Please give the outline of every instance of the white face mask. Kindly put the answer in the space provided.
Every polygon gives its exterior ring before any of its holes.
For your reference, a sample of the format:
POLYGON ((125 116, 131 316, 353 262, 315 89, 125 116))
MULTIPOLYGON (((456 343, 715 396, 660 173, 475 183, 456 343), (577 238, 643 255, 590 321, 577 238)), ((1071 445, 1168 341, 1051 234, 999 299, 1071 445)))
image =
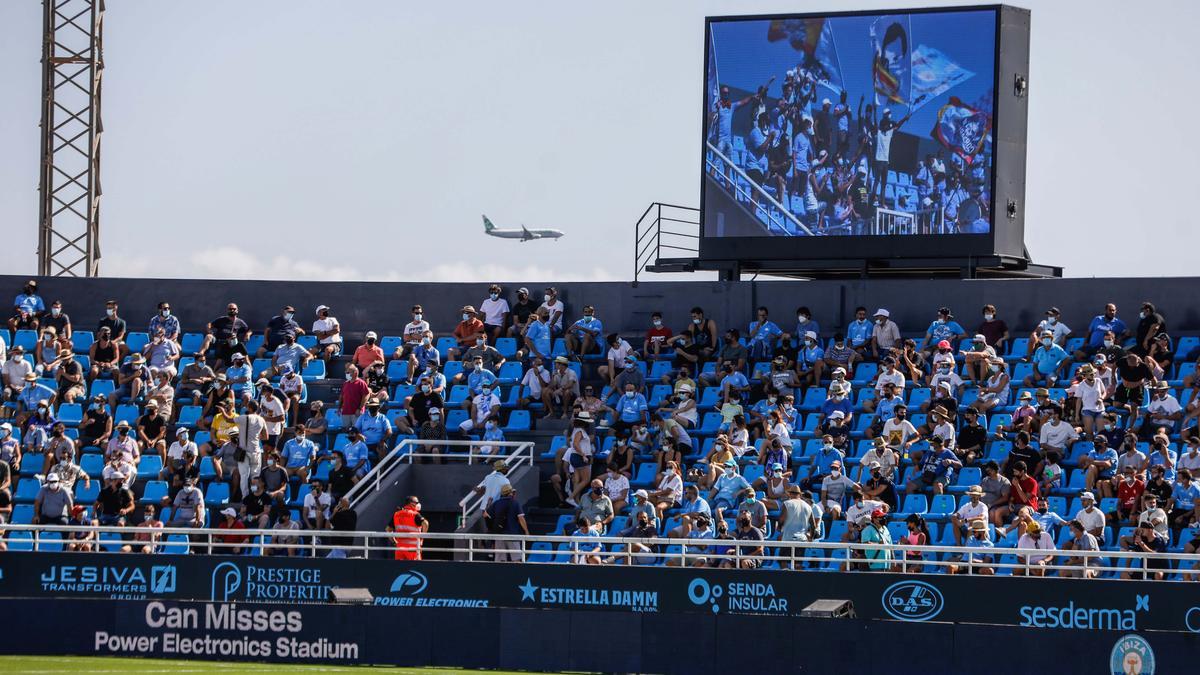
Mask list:
POLYGON ((498 293, 493 292, 489 294, 490 299, 494 301, 498 299, 498 293))
POLYGON ((1048 317, 1046 320, 1047 324, 1052 326, 1056 324, 1058 319, 1055 317, 1048 317))
POLYGON ((985 321, 992 321, 994 318, 994 314, 988 313, 987 313, 983 315, 985 321))
POLYGON ((697 318, 693 318, 692 320, 693 324, 698 325, 701 323, 701 319, 697 318))
POLYGON ((413 317, 414 322, 419 322, 422 320, 423 314, 419 313, 415 313, 414 312, 413 317))
POLYGON ((549 304, 551 301, 551 297, 548 293, 543 296, 545 304, 549 304))
POLYGON ((52 308, 51 311, 52 315, 56 317, 61 315, 61 308, 52 308))
POLYGON ((114 316, 115 314, 115 310, 111 308, 107 308, 109 309, 106 309, 106 316, 110 317, 110 318, 114 316))
POLYGON ((657 328, 662 326, 663 322, 658 319, 653 320, 653 325, 657 328))
POLYGON ((467 322, 470 318, 472 316, 468 313, 463 313, 462 316, 462 320, 467 322))
POLYGON ((1139 318, 1142 319, 1146 318, 1147 314, 1145 311, 1143 311, 1139 313, 1139 318))
POLYGON ((295 313, 291 312, 285 312, 283 316, 286 321, 291 321, 295 313))
POLYGON ((1044 338, 1040 341, 1044 346, 1049 347, 1053 342, 1052 338, 1044 338))
POLYGON ((840 478, 841 474, 841 470, 833 470, 830 474, 831 478, 836 479, 840 478))

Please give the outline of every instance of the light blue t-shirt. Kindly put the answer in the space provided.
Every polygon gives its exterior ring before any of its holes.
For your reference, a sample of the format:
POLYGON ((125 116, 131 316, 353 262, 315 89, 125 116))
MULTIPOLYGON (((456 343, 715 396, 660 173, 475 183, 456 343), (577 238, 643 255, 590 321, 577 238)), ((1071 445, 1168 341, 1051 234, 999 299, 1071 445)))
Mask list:
POLYGON ((363 412, 355 422, 355 426, 363 435, 363 441, 369 445, 373 445, 381 441, 385 435, 392 431, 392 425, 385 415, 381 414, 372 415, 368 412, 363 412))
POLYGON ((17 295, 14 300, 13 307, 31 314, 44 312, 45 308, 44 303, 41 297, 35 294, 27 294, 23 293, 17 295))
POLYGON ((525 336, 533 343, 537 351, 544 356, 549 356, 551 349, 551 332, 549 324, 538 321, 533 321, 529 325, 525 336))
POLYGON ((644 419, 644 414, 648 409, 648 405, 644 396, 638 392, 632 398, 623 394, 617 399, 616 408, 619 418, 623 422, 630 423, 640 421, 644 419))
POLYGON ((759 342, 767 344, 771 344, 775 338, 782 333, 781 329, 772 321, 768 320, 763 322, 754 321, 750 323, 748 333, 752 336, 750 340, 751 343, 759 342))
POLYGON ((585 332, 580 329, 586 329, 594 332, 597 336, 603 331, 603 323, 595 316, 589 317, 581 317, 575 324, 574 329, 577 338, 581 339, 585 336, 585 332))
POLYGON ((361 440, 346 445, 342 451, 346 459, 346 466, 353 469, 360 461, 365 461, 364 467, 358 471, 360 475, 368 471, 370 467, 369 456, 369 451, 366 444, 361 440))
POLYGON ((1182 510, 1189 511, 1193 509, 1197 499, 1200 499, 1200 486, 1193 482, 1186 488, 1181 484, 1175 484, 1172 493, 1172 497, 1177 508, 1182 510))
POLYGON ((766 139, 766 134, 756 125, 750 134, 747 142, 748 148, 748 154, 747 169, 756 169, 764 173, 768 172, 768 167, 766 139))
POLYGON ((793 141, 792 147, 795 169, 800 171, 807 172, 811 170, 811 165, 812 143, 805 133, 797 133, 793 141))
POLYGON ((812 472, 809 475, 829 475, 833 461, 843 462, 844 458, 844 454, 835 447, 830 449, 827 453, 824 447, 813 456, 812 472))
POLYGON ((1115 469, 1119 458, 1117 451, 1113 448, 1104 447, 1103 449, 1094 447, 1087 452, 1087 456, 1094 461, 1109 461, 1111 464, 1108 470, 1111 471, 1115 469))
POLYGON ((253 375, 252 366, 248 363, 244 363, 240 366, 232 365, 227 368, 226 373, 227 378, 231 381, 240 378, 247 378, 244 382, 231 383, 231 388, 240 394, 248 394, 252 399, 255 395, 255 386, 253 380, 253 375))
POLYGON ((711 517, 711 509, 707 501, 702 497, 698 497, 693 501, 684 500, 681 505, 681 513, 702 513, 711 517))
POLYGON ((930 325, 927 331, 931 337, 931 341, 935 344, 940 341, 945 340, 953 342, 957 337, 966 333, 962 326, 953 320, 943 323, 939 320, 935 320, 930 325))
POLYGON ((721 381, 721 387, 738 388, 744 388, 749 386, 748 380, 742 372, 735 370, 734 372, 723 377, 721 381))
POLYGON ((501 442, 505 440, 503 429, 498 425, 490 429, 485 429, 482 437, 484 441, 501 442))
POLYGON ((1169 482, 1174 482, 1176 474, 1175 465, 1178 459, 1176 451, 1169 449, 1167 451, 1171 461, 1171 467, 1166 467, 1166 460, 1160 451, 1156 450, 1150 453, 1149 458, 1149 466, 1164 466, 1164 478, 1169 482))
POLYGON ((717 491, 714 501, 723 501, 731 506, 735 505, 739 494, 750 487, 749 483, 741 474, 735 474, 732 478, 722 474, 716 481, 714 486, 717 491))
POLYGON ((307 351, 303 346, 298 343, 294 343, 290 345, 285 343, 278 346, 275 351, 276 361, 278 365, 286 364, 290 365, 293 371, 299 372, 301 362, 307 351))
POLYGON ((1039 346, 1035 351, 1032 358, 1039 373, 1043 375, 1049 375, 1055 372, 1061 362, 1068 357, 1067 352, 1060 346, 1052 343, 1051 347, 1039 346))
POLYGON ((824 357, 824 351, 818 344, 811 347, 805 346, 799 351, 798 360, 807 365, 813 365, 824 357))
POLYGON ((306 438, 302 441, 297 440, 294 436, 284 444, 283 453, 286 467, 291 468, 295 468, 307 466, 316 455, 318 447, 314 442, 306 438))
POLYGON ((851 322, 846 329, 846 335, 849 342, 852 347, 857 347, 866 344, 870 339, 872 335, 873 327, 870 321, 864 319, 860 321, 856 320, 851 322))
POLYGON ((432 344, 428 345, 420 344, 413 348, 412 353, 417 360, 418 364, 426 364, 432 361, 433 362, 440 364, 440 352, 432 344))

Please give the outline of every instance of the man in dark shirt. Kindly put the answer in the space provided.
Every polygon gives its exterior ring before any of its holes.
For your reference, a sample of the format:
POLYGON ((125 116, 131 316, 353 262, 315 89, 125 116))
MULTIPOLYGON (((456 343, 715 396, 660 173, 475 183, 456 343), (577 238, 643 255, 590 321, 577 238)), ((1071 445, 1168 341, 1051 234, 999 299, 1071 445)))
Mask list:
POLYGON ((430 379, 422 377, 419 382, 417 392, 410 397, 407 408, 411 426, 417 428, 429 420, 429 410, 435 408, 441 409, 445 407, 443 399, 440 395, 432 391, 432 385, 430 379))
POLYGON ((871 472, 871 477, 863 487, 863 493, 865 497, 883 502, 888 505, 889 512, 893 512, 897 507, 898 499, 894 483, 887 477, 882 475, 879 462, 873 462, 869 468, 871 472))
MULTIPOLYGON (((749 569, 760 567, 761 561, 756 557, 762 555, 763 547, 761 543, 765 538, 762 531, 751 525, 751 517, 747 514, 738 517, 737 527, 734 533, 735 540, 756 542, 755 545, 739 547, 739 552, 742 557, 740 563, 740 568, 749 569)), ((722 567, 732 566, 733 560, 722 562, 722 567)))
POLYGON ((260 478, 267 496, 277 502, 287 502, 287 491, 289 484, 286 470, 280 464, 278 452, 272 451, 267 457, 260 472, 260 478))
POLYGON ((199 464, 192 448, 188 446, 183 452, 181 461, 173 463, 166 471, 169 476, 168 495, 173 502, 176 495, 182 488, 186 480, 190 478, 194 481, 199 481, 199 464))
MULTIPOLYGON (((348 500, 343 498, 338 500, 334 506, 330 517, 327 523, 328 528, 336 532, 352 532, 357 530, 357 512, 351 508, 348 500)), ((353 537, 336 536, 327 538, 327 544, 338 548, 330 550, 326 557, 335 558, 346 558, 345 548, 353 544, 353 537)))
POLYGON ((252 529, 267 529, 270 525, 270 508, 272 500, 263 487, 262 479, 255 477, 251 479, 250 492, 242 498, 242 512, 243 522, 252 529))
POLYGON ((1141 358, 1131 350, 1126 357, 1116 364, 1117 374, 1121 382, 1117 386, 1117 390, 1113 397, 1114 405, 1125 408, 1136 417, 1136 413, 1143 401, 1143 387, 1154 377, 1151 369, 1143 362, 1141 358))
POLYGON ((528 289, 522 287, 517 290, 517 302, 512 305, 511 312, 512 325, 508 329, 507 335, 511 337, 520 337, 530 320, 530 316, 536 311, 539 305, 530 299, 528 289))
POLYGON ((1018 463, 1022 463, 1032 471, 1042 460, 1040 452, 1030 445, 1030 436, 1025 432, 1018 432, 1015 442, 1003 467, 1003 475, 1012 480, 1014 468, 1018 463))
POLYGON ((125 526, 126 518, 133 510, 136 504, 132 492, 123 486, 124 476, 120 473, 114 473, 100 492, 94 507, 94 511, 97 515, 99 524, 107 526, 125 526))
POLYGON ((251 334, 248 325, 238 316, 239 310, 236 303, 228 303, 225 315, 217 318, 209 323, 206 337, 201 350, 206 351, 213 349, 218 369, 229 360, 236 346, 242 346, 241 353, 245 353, 244 344, 251 334))
POLYGON ((979 423, 978 411, 969 407, 963 411, 965 425, 959 434, 955 450, 964 464, 969 465, 973 464, 975 460, 983 454, 987 439, 987 430, 979 423))
POLYGON ((335 499, 341 499, 353 487, 355 474, 354 470, 346 466, 345 454, 340 451, 333 451, 333 466, 329 473, 328 484, 331 497, 335 499))
POLYGON ((126 336, 127 326, 126 321, 118 316, 118 304, 116 300, 110 300, 106 302, 106 315, 98 323, 97 332, 104 328, 108 328, 110 332, 110 339, 114 342, 118 344, 123 354, 128 350, 124 345, 124 337, 126 336))
POLYGON ((51 305, 49 311, 42 315, 40 322, 40 328, 53 327, 59 339, 70 339, 72 332, 71 321, 69 315, 62 311, 62 304, 61 300, 55 300, 51 305))
MULTIPOLYGON (((522 506, 515 498, 515 491, 511 485, 505 483, 500 490, 500 496, 487 507, 489 525, 494 533, 510 535, 530 535, 522 506)), ((496 562, 524 562, 523 547, 522 542, 510 541, 497 541, 495 556, 496 562)))
POLYGON ((1139 321, 1136 327, 1136 343, 1130 350, 1140 356, 1146 356, 1150 349, 1151 342, 1159 333, 1167 331, 1167 325, 1162 314, 1156 311, 1154 304, 1148 301, 1142 304, 1139 316, 1139 321))
POLYGON ((166 462, 166 432, 167 420, 158 412, 158 405, 156 401, 152 400, 147 402, 144 414, 137 421, 137 436, 141 446, 143 454, 157 454, 166 462))
MULTIPOLYGON (((285 336, 297 337, 306 333, 294 319, 295 308, 289 305, 283 308, 281 314, 271 318, 267 324, 264 333, 264 343, 257 353, 256 358, 262 358, 267 352, 272 352, 283 343, 285 336)), ((220 321, 229 317, 222 317, 213 322, 220 321)))

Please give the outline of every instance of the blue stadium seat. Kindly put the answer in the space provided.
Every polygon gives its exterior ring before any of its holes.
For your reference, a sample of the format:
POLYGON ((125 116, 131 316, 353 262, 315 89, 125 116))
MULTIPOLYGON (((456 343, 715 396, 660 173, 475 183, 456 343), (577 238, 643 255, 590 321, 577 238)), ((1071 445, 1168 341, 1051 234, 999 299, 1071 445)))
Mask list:
POLYGON ((510 359, 515 358, 518 347, 516 338, 508 337, 501 337, 496 340, 494 346, 505 359, 510 359))
POLYGON ((443 337, 435 339, 435 347, 444 361, 448 359, 449 350, 457 348, 457 340, 452 337, 443 337))
POLYGON ((1005 361, 1011 363, 1019 361, 1026 356, 1029 344, 1029 337, 1018 337, 1010 340, 1008 353, 1004 357, 1005 361))
POLYGON ((854 376, 852 382, 855 386, 866 387, 878 373, 878 365, 874 363, 860 363, 855 367, 854 376))
POLYGON ((394 384, 408 380, 408 371, 409 365, 406 360, 393 360, 388 362, 386 374, 390 383, 394 384))
POLYGON ((44 463, 44 459, 43 455, 35 453, 26 453, 21 457, 20 468, 20 475, 23 477, 31 477, 41 472, 44 463))
MULTIPOLYGON (((264 336, 260 333, 251 335, 245 344, 246 349, 249 354, 253 355, 257 353, 259 349, 263 347, 265 340, 264 336)), ((271 350, 268 354, 274 353, 271 350)))
POLYGON ((958 473, 954 480, 954 485, 946 489, 950 494, 963 494, 970 486, 979 484, 982 477, 982 473, 980 467, 964 467, 958 473))
MULTIPOLYGON (((159 480, 149 480, 145 485, 142 497, 139 501, 142 505, 151 504, 158 505, 168 493, 168 485, 165 481, 159 480)), ((207 457, 204 459, 211 459, 207 457)))
POLYGON ((380 348, 384 354, 385 358, 390 358, 396 349, 400 348, 404 342, 402 336, 397 336, 385 335, 380 338, 379 344, 380 348))
POLYGON ((531 422, 529 412, 524 410, 515 410, 510 413, 507 424, 503 427, 505 432, 522 432, 531 430, 531 422))
POLYGON ((194 355, 202 346, 206 335, 202 333, 184 333, 181 340, 181 353, 188 355, 194 355))
POLYGON ((310 351, 310 352, 316 348, 319 342, 318 338, 314 335, 308 334, 297 336, 296 342, 301 346, 310 351))
POLYGON ((326 366, 324 361, 319 359, 312 359, 302 370, 301 374, 302 378, 305 382, 309 382, 326 378, 326 366))
MULTIPOLYGON (((34 508, 33 504, 15 504, 12 513, 12 523, 17 524, 33 524, 34 508)), ((11 532, 10 538, 19 533, 11 532)))
POLYGON ((938 522, 948 521, 950 516, 956 509, 956 505, 954 496, 949 494, 942 494, 940 495, 934 495, 930 504, 928 512, 925 517, 927 521, 938 522))
POLYGON ((83 409, 81 405, 77 403, 65 403, 60 405, 57 414, 58 419, 68 426, 77 426, 82 420, 83 409))
POLYGON ((697 403, 697 407, 701 409, 711 408, 716 405, 720 399, 721 392, 720 387, 714 386, 706 387, 702 390, 700 398, 697 403))
POLYGON ((446 414, 446 425, 447 429, 452 430, 457 429, 460 424, 468 419, 468 412, 460 408, 452 409, 446 414))
POLYGON ((919 514, 924 515, 929 509, 928 498, 923 494, 911 494, 904 497, 900 510, 895 514, 895 518, 901 520, 912 514, 919 514))
POLYGON ((670 373, 673 369, 670 361, 655 361, 651 366, 648 377, 651 381, 656 382, 660 381, 662 377, 670 373))
POLYGON ((255 378, 261 373, 269 370, 272 366, 272 359, 268 358, 255 358, 252 362, 252 372, 255 378))
POLYGON ((46 532, 42 531, 38 536, 37 550, 41 552, 58 552, 63 550, 62 536, 60 532, 46 532))
POLYGON ((442 373, 448 382, 458 375, 463 371, 463 365, 461 361, 443 362, 442 373))
POLYGON ((722 414, 714 412, 704 413, 702 421, 697 431, 698 434, 707 435, 716 434, 722 422, 722 414))
POLYGON ((310 484, 304 483, 299 486, 296 496, 288 502, 290 506, 298 507, 303 505, 304 499, 311 491, 310 484))
POLYGON ((160 553, 170 555, 184 555, 189 553, 190 546, 187 534, 171 534, 166 536, 165 543, 160 553))
POLYGON ((200 480, 206 482, 215 480, 216 476, 215 465, 211 456, 206 456, 201 458, 200 463, 200 480))
POLYGON ((501 384, 506 385, 510 385, 515 384, 520 381, 523 375, 523 371, 521 363, 516 361, 509 361, 502 364, 498 372, 498 378, 501 384))
POLYGON ((76 354, 85 354, 89 353, 91 346, 94 342, 94 334, 90 331, 73 330, 71 339, 73 350, 76 354))
MULTIPOLYGON (((931 389, 922 387, 912 390, 908 397, 907 404, 910 410, 909 418, 924 404, 930 400, 932 393, 931 389)), ((913 422, 914 426, 917 424, 913 422)))
POLYGON ((76 504, 91 504, 95 502, 99 494, 101 485, 101 476, 94 476, 89 484, 81 479, 76 481, 74 492, 74 500, 76 504))
POLYGON ((137 352, 141 353, 149 342, 149 335, 145 332, 128 332, 125 339, 125 343, 131 353, 137 352))
POLYGON ((470 390, 467 384, 461 384, 451 387, 450 394, 446 401, 447 406, 458 406, 465 402, 470 397, 470 390))
POLYGON ((631 488, 648 488, 654 485, 656 478, 656 468, 655 464, 648 462, 644 462, 637 465, 637 469, 630 483, 631 488))
MULTIPOLYGON (((128 422, 132 427, 136 428, 137 420, 142 413, 137 405, 129 404, 121 404, 116 407, 113 420, 114 432, 117 424, 122 421, 128 422)), ((134 432, 131 429, 131 434, 134 432)))
POLYGON ((816 412, 821 408, 827 398, 827 390, 823 387, 810 387, 805 394, 803 401, 798 402, 796 408, 802 412, 816 412))
POLYGON ((207 487, 205 493, 205 504, 209 507, 215 507, 224 505, 229 502, 230 494, 230 487, 228 483, 212 482, 207 487))
POLYGON ((342 423, 342 419, 340 413, 334 405, 325 409, 324 415, 325 415, 328 431, 335 432, 343 428, 342 423))
POLYGON ((26 329, 20 329, 15 332, 12 340, 11 347, 21 346, 27 353, 32 353, 37 344, 38 338, 37 331, 26 329))
MULTIPOLYGON (((17 485, 17 489, 13 497, 14 501, 18 503, 30 503, 34 502, 42 486, 36 478, 30 476, 21 479, 17 485)), ((41 457, 37 457, 38 461, 41 462, 41 457)))
POLYGON ((157 455, 142 455, 137 465, 138 479, 151 480, 158 478, 163 468, 163 462, 161 457, 157 455))
POLYGON ((79 462, 82 469, 94 480, 99 480, 102 474, 104 463, 103 455, 99 454, 91 454, 89 453, 82 456, 79 462))
POLYGON ((179 413, 177 422, 177 426, 186 427, 190 429, 195 427, 199 421, 203 410, 203 406, 191 405, 186 405, 179 408, 179 413))

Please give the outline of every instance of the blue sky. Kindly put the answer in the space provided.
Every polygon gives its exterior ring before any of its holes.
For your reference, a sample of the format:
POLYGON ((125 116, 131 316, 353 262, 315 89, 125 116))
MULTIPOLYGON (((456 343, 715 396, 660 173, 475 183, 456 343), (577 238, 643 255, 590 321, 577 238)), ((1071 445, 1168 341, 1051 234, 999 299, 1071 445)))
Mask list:
MULTIPOLYGON (((102 273, 115 276, 457 280, 508 279, 629 279, 633 223, 652 200, 699 206, 704 16, 710 15, 813 12, 846 9, 845 3, 693 0, 612 0, 601 5, 544 1, 420 3, 373 0, 169 0, 111 0, 107 2, 102 273), (568 234, 557 242, 518 243, 484 238, 480 213, 502 226, 557 227, 568 234)), ((1200 23, 1200 3, 1166 0, 1159 2, 1029 0, 1033 24, 1026 240, 1036 259, 1063 266, 1074 276, 1195 275, 1192 251, 1200 241, 1194 209, 1176 195, 1194 181, 1200 144, 1192 122, 1198 101, 1192 27, 1200 23)), ((0 209, 0 269, 17 274, 35 271, 41 7, 37 0, 0 1, 0 209)), ((894 8, 897 4, 863 0, 855 8, 894 8)))

